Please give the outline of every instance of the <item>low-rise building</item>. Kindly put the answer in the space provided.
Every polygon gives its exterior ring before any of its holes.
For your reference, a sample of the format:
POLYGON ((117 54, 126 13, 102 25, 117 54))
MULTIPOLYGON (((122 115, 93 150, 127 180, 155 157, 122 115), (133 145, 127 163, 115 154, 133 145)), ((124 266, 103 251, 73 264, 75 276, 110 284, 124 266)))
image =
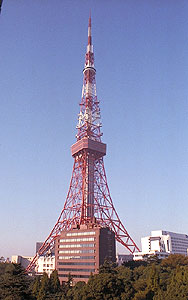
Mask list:
POLYGON ((133 255, 131 254, 117 254, 116 259, 116 261, 119 267, 121 265, 124 263, 129 262, 127 261, 132 261, 133 259, 133 255))
POLYGON ((10 263, 10 262, 9 258, 6 258, 2 256, 0 258, 0 263, 10 263))
POLYGON ((39 256, 38 258, 35 269, 37 275, 42 275, 44 272, 48 274, 49 278, 54 269, 55 271, 55 255, 53 255, 49 254, 51 255, 39 256))
POLYGON ((141 238, 141 242, 142 250, 141 252, 135 252, 134 255, 134 260, 140 260, 148 258, 150 256, 156 255, 161 259, 165 258, 166 257, 170 254, 178 254, 187 255, 188 243, 188 235, 171 232, 162 230, 157 230, 159 231, 152 231, 150 236, 145 237, 141 238))
POLYGON ((33 257, 28 256, 30 257, 25 256, 15 255, 13 256, 12 257, 11 262, 14 263, 22 264, 20 265, 25 269, 33 259, 33 257))
MULTIPOLYGON (((37 261, 36 264, 35 271, 36 275, 42 275, 45 271, 50 277, 50 275, 55 269, 55 255, 51 254, 50 254, 43 256, 39 256, 37 261)), ((29 257, 18 255, 13 255, 11 261, 12 263, 16 263, 21 264, 21 265, 25 270, 29 264, 33 259, 33 257, 29 257)))

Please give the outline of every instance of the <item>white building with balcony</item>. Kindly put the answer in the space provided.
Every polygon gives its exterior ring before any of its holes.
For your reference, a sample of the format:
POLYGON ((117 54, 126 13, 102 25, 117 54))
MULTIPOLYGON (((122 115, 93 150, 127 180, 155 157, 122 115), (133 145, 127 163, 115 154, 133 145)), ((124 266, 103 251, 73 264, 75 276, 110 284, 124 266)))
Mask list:
POLYGON ((178 254, 187 255, 188 245, 188 235, 171 232, 162 230, 157 230, 159 231, 152 231, 150 236, 145 237, 141 238, 141 242, 142 250, 141 252, 136 252, 135 251, 133 260, 141 260, 145 259, 150 256, 156 255, 161 259, 165 258, 166 257, 170 254, 178 254))

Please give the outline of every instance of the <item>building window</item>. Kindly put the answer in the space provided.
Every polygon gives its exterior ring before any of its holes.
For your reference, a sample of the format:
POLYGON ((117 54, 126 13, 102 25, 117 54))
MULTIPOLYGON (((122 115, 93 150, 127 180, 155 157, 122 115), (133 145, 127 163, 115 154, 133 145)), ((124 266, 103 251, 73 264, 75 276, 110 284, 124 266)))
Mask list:
POLYGON ((60 239, 60 242, 66 242, 64 243, 69 242, 74 242, 89 241, 93 241, 96 239, 93 237, 87 237, 85 238, 76 238, 64 239, 60 239))
POLYGON ((95 272, 95 269, 79 269, 65 268, 58 268, 58 271, 62 271, 73 272, 95 272))
POLYGON ((67 260, 65 259, 70 260, 68 259, 72 260, 71 259, 77 260, 75 259, 85 259, 83 260, 88 259, 95 259, 95 256, 59 256, 58 259, 67 260))
POLYGON ((60 262, 57 264, 62 265, 90 265, 94 266, 95 264, 95 262, 60 262))
MULTIPOLYGON (((89 275, 72 275, 71 273, 71 277, 76 278, 88 278, 91 276, 89 275)), ((66 278, 70 275, 68 274, 60 274, 57 276, 62 277, 66 277, 66 278)))
POLYGON ((72 248, 87 247, 95 247, 95 244, 62 244, 58 246, 60 247, 58 248, 72 248))
POLYGON ((167 251, 171 251, 169 249, 169 240, 167 240, 167 251))
POLYGON ((69 254, 67 253, 95 253, 95 250, 91 250, 93 249, 89 250, 61 250, 57 252, 60 254, 65 253, 69 254))
POLYGON ((79 232, 67 233, 66 236, 76 236, 91 235, 95 235, 96 234, 95 231, 90 231, 92 232, 79 232))

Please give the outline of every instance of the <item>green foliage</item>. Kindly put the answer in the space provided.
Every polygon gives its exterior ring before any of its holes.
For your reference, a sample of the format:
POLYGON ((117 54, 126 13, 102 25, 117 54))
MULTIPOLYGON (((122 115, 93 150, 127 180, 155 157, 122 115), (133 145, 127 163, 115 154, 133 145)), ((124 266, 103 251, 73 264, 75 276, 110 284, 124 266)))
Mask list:
POLYGON ((7 263, 0 263, 0 276, 4 274, 5 272, 6 267, 10 264, 7 263))
POLYGON ((161 265, 165 267, 174 268, 175 268, 179 265, 180 266, 184 266, 188 265, 188 257, 183 256, 185 255, 177 254, 172 254, 170 255, 165 259, 161 262, 161 265))
POLYGON ((37 300, 44 300, 49 296, 50 288, 50 282, 47 274, 45 273, 43 273, 43 275, 41 279, 40 286, 40 288, 37 296, 37 300))
POLYGON ((103 299, 107 300, 108 299, 112 299, 116 300, 120 299, 119 296, 122 291, 123 291, 123 287, 122 280, 117 277, 117 274, 113 273, 101 273, 97 275, 94 275, 92 279, 89 279, 88 283, 86 287, 86 292, 87 296, 84 298, 88 300, 96 299, 98 300, 103 299))
POLYGON ((50 282, 50 287, 51 293, 55 294, 56 293, 60 291, 60 282, 58 276, 57 270, 54 270, 51 275, 50 277, 50 281, 49 284, 50 282))
POLYGON ((178 299, 176 300, 188 299, 188 266, 179 266, 179 265, 172 271, 170 281, 168 287, 167 285, 166 299, 170 299, 173 300, 178 299))
MULTIPOLYGON (((75 286, 72 288, 71 293, 72 299, 77 300, 87 299, 86 298, 86 293, 87 295, 86 288, 86 283, 84 282, 77 282, 75 286)), ((68 293, 69 296, 70 292, 70 290, 68 293)))
POLYGON ((0 275, 0 299, 11 300, 23 300, 32 299, 31 294, 29 288, 30 282, 28 277, 24 272, 20 265, 21 264, 7 264, 4 269, 4 273, 0 275))
POLYGON ((118 265, 110 261, 106 260, 105 259, 104 264, 99 267, 99 274, 106 273, 112 273, 112 274, 116 273, 116 269, 115 269, 117 266, 118 265))
POLYGON ((104 265, 100 267, 99 274, 91 274, 88 283, 78 281, 75 285, 70 273, 67 280, 68 281, 60 285, 57 271, 54 271, 49 278, 45 273, 41 276, 37 276, 33 279, 28 277, 23 271, 20 265, 10 264, 0 264, 0 299, 5 300, 93 300, 179 300, 188 300, 188 258, 181 255, 170 255, 169 257, 160 262, 155 256, 145 262, 132 262, 129 266, 125 264, 119 267, 112 263, 105 261, 104 265))
POLYGON ((121 298, 119 299, 126 300, 132 299, 132 298, 134 294, 134 288, 132 282, 133 284, 134 278, 133 271, 129 268, 122 266, 117 268, 117 277, 120 281, 121 283, 120 290, 122 291, 121 294, 121 298))
POLYGON ((32 292, 32 295, 35 297, 37 297, 38 294, 41 286, 40 277, 38 276, 36 276, 33 283, 31 288, 32 292))

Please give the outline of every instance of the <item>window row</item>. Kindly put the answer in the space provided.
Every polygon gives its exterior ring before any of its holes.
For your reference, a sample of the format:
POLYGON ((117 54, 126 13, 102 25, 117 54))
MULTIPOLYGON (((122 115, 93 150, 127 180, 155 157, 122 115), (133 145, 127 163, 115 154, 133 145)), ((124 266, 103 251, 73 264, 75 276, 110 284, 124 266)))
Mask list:
MULTIPOLYGON (((76 278, 88 278, 91 276, 89 275, 72 275, 71 273, 71 277, 76 278)), ((70 275, 68 274, 58 274, 59 277, 67 277, 70 275)))
POLYGON ((177 245, 184 247, 187 247, 188 249, 188 243, 178 242, 173 242, 173 240, 171 244, 174 245, 174 244, 177 245))
POLYGON ((44 262, 50 262, 55 259, 55 257, 51 257, 47 258, 45 257, 43 258, 44 262))
POLYGON ((95 269, 79 269, 75 268, 77 269, 67 268, 58 268, 58 271, 62 271, 75 272, 95 272, 95 269))
POLYGON ((84 259, 82 260, 89 259, 95 259, 95 256, 60 256, 58 258, 63 260, 67 260, 71 259, 69 260, 73 259, 75 260, 78 259, 84 259))
POLYGON ((83 266, 88 265, 94 266, 95 264, 95 262, 59 262, 58 265, 85 265, 83 266))
POLYGON ((91 249, 89 250, 62 250, 58 251, 59 254, 66 253, 95 253, 95 250, 91 249))
POLYGON ((59 245, 59 248, 72 248, 87 247, 95 247, 95 244, 91 243, 93 244, 63 244, 59 245))
POLYGON ((43 267, 53 267, 53 264, 43 264, 43 267))
POLYGON ((188 239, 186 238, 181 238, 175 237, 171 237, 171 240, 186 241, 188 241, 188 239))
POLYGON ((93 241, 96 239, 93 237, 90 237, 86 238, 77 238, 73 239, 75 238, 65 239, 60 239, 59 242, 74 242, 89 241, 93 241))
POLYGON ((90 235, 95 235, 96 234, 95 231, 90 231, 92 232, 79 232, 67 233, 66 236, 75 236, 90 235))

